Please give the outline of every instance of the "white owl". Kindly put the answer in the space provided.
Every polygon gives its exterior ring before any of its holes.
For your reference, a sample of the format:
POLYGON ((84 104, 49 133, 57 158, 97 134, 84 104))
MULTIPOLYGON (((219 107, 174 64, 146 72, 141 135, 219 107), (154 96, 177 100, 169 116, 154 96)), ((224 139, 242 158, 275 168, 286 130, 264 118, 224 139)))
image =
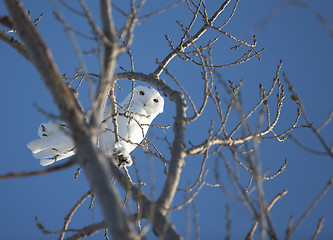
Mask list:
MULTIPOLYGON (((110 110, 105 111, 104 117, 105 121, 101 124, 102 133, 100 134, 98 144, 101 150, 110 158, 113 154, 114 163, 119 167, 128 166, 132 165, 132 160, 129 153, 135 149, 137 145, 141 143, 147 132, 150 124, 157 115, 163 112, 164 104, 164 99, 154 88, 145 86, 138 86, 125 99, 118 108, 118 117, 117 117, 119 141, 115 143, 115 138, 113 122, 110 114, 110 110)), ((67 124, 63 122, 51 122, 41 124, 38 131, 39 139, 30 142, 26 145, 32 151, 33 155, 36 159, 40 159, 40 164, 46 166, 63 159, 71 156, 76 153, 76 148, 74 142, 71 137, 71 132, 67 124)), ((106 109, 110 109, 108 106, 106 109)))

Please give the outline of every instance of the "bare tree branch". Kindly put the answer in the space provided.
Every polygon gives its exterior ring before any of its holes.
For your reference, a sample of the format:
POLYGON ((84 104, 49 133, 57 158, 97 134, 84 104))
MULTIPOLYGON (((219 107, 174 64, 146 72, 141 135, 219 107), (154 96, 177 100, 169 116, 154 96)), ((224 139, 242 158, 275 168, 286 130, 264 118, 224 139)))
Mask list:
POLYGON ((52 94, 62 113, 63 118, 68 122, 73 133, 73 137, 77 147, 77 154, 83 166, 93 190, 96 194, 99 201, 109 228, 112 234, 115 238, 130 239, 137 239, 136 235, 132 231, 121 207, 114 188, 110 187, 108 173, 106 170, 108 163, 95 144, 96 136, 91 130, 79 105, 67 85, 63 82, 58 70, 54 63, 51 53, 41 38, 28 19, 21 4, 17 1, 6 0, 5 2, 13 21, 15 27, 19 35, 26 46, 33 63, 41 74, 42 78, 52 94), (119 220, 115 223, 112 221, 115 217, 119 220))
POLYGON ((163 8, 162 8, 150 13, 139 17, 139 20, 152 17, 153 16, 157 15, 164 12, 168 10, 176 7, 185 1, 186 0, 180 0, 167 6, 163 8))
POLYGON ((190 39, 186 42, 182 43, 169 54, 164 59, 159 65, 157 69, 154 71, 153 75, 157 77, 159 77, 163 70, 172 59, 188 47, 194 42, 202 36, 216 19, 224 10, 226 6, 230 3, 231 0, 226 0, 225 2, 221 4, 220 8, 218 9, 204 26, 190 39))
POLYGON ((39 170, 28 172, 11 173, 3 174, 5 175, 0 175, 0 180, 15 178, 27 177, 34 176, 42 175, 47 174, 60 170, 70 167, 76 164, 77 164, 77 160, 74 157, 72 158, 63 164, 61 164, 46 168, 46 169, 39 170))
POLYGON ((174 227, 167 219, 162 213, 164 213, 158 207, 157 202, 151 202, 141 190, 133 185, 129 178, 128 178, 123 174, 120 171, 115 165, 111 164, 109 167, 111 174, 115 177, 122 188, 127 190, 127 192, 131 194, 132 198, 137 202, 140 203, 140 207, 142 211, 142 217, 147 219, 153 226, 153 230, 156 235, 161 237, 165 233, 164 238, 169 240, 178 239, 182 239, 182 237, 175 231, 174 227))
MULTIPOLYGON (((66 32, 80 35, 94 44, 86 54, 95 54, 100 65, 100 71, 88 74, 83 60, 72 78, 59 72, 48 47, 40 36, 36 27, 40 17, 33 21, 17 0, 5 0, 11 18, 2 26, 9 27, 9 31, 0 31, 0 40, 8 44, 35 66, 52 95, 61 113, 60 119, 69 124, 70 134, 75 143, 77 155, 63 164, 37 171, 3 174, 0 179, 5 179, 40 175, 60 170, 78 163, 80 167, 75 175, 75 179, 83 167, 92 190, 82 196, 69 211, 60 231, 49 231, 36 219, 38 227, 46 234, 59 234, 59 239, 65 239, 65 234, 72 233, 67 239, 80 239, 94 234, 105 229, 105 239, 111 234, 112 239, 145 239, 147 231, 152 231, 161 239, 173 240, 182 239, 170 220, 171 211, 183 209, 186 216, 185 239, 191 238, 190 209, 193 205, 194 216, 195 238, 200 240, 199 210, 195 201, 204 186, 217 187, 230 197, 241 202, 254 220, 245 239, 253 239, 256 229, 261 239, 269 238, 277 239, 270 211, 274 204, 286 194, 287 190, 277 194, 269 204, 266 202, 267 194, 263 186, 264 181, 276 179, 286 169, 287 159, 277 171, 271 174, 270 169, 262 170, 258 152, 261 142, 271 139, 281 142, 289 137, 305 149, 314 153, 332 156, 332 149, 322 136, 322 131, 333 119, 333 111, 319 127, 314 127, 305 112, 299 96, 295 92, 286 75, 285 76, 292 98, 297 108, 295 118, 285 130, 279 130, 279 124, 283 116, 282 107, 286 96, 284 87, 280 79, 281 61, 277 68, 272 83, 266 88, 259 84, 258 99, 249 109, 243 98, 243 79, 236 83, 224 80, 217 69, 241 64, 256 57, 260 61, 262 49, 257 51, 257 39, 253 35, 253 42, 245 42, 225 27, 235 15, 239 1, 223 0, 213 10, 207 0, 177 0, 166 7, 142 16, 140 12, 146 0, 129 0, 127 9, 108 0, 99 0, 100 21, 94 18, 93 13, 84 0, 78 0, 79 10, 72 7, 62 0, 58 0, 63 6, 82 21, 82 17, 87 21, 89 34, 69 25, 59 14, 55 15, 65 27, 66 32), (185 1, 190 18, 187 24, 177 21, 181 34, 177 40, 165 35, 170 48, 169 53, 160 61, 156 59, 157 66, 152 73, 134 72, 134 50, 132 56, 131 47, 134 36, 134 30, 140 21, 165 11, 180 4, 185 1), (116 86, 122 91, 122 85, 117 83, 121 78, 132 84, 131 101, 135 92, 136 81, 142 81, 155 87, 175 105, 175 115, 167 127, 144 123, 145 127, 155 127, 163 129, 173 125, 173 139, 161 138, 166 145, 165 151, 152 141, 147 139, 142 125, 131 116, 130 105, 124 107, 116 102, 116 86), (102 130, 101 124, 111 120, 114 126, 104 129, 114 134, 116 142, 120 140, 147 150, 148 156, 162 159, 164 175, 156 201, 153 167, 149 166, 149 176, 139 175, 139 162, 133 161, 137 184, 132 181, 131 170, 124 167, 123 171, 112 163, 113 157, 106 157, 98 147, 98 138, 102 130), (101 222, 78 229, 72 229, 68 227, 74 214, 86 199, 92 194, 90 207, 93 207, 95 193, 103 215, 101 222), (197 68, 200 73, 193 83, 197 84, 201 81, 200 93, 198 87, 186 89, 178 76, 172 74, 168 65, 176 56, 197 68), (137 123, 142 131, 143 139, 141 143, 132 142, 118 132, 117 116, 127 117, 137 123), (320 152, 307 147, 290 134, 294 129, 310 128, 327 152, 320 152), (226 37, 236 44, 230 49, 241 51, 232 56, 232 61, 225 64, 216 64, 214 54, 217 44, 226 37), (91 107, 86 113, 82 107, 77 96, 80 86, 90 76, 94 76, 94 80, 89 82, 91 107), (186 189, 182 189, 181 175, 185 166, 185 161, 196 164, 198 171, 192 184, 188 184, 186 189), (205 136, 197 136, 197 139, 187 139, 186 128, 197 123, 208 132, 205 136), (216 184, 207 183, 209 160, 215 157, 216 162, 214 169, 216 184), (129 58, 125 58, 130 67, 119 67, 124 72, 116 73, 117 57, 126 52, 129 58), (176 90, 160 78, 163 72, 177 84, 176 90), (221 172, 226 169, 233 192, 230 191, 221 172), (120 11, 122 26, 112 15, 113 10, 120 11), (305 125, 298 126, 302 115, 306 121, 305 125), (180 203, 174 200, 183 195, 184 201, 180 203), (189 118, 186 111, 188 103, 191 108, 189 118), (107 119, 102 119, 104 110, 108 111, 107 119), (200 125, 203 121, 197 121, 199 117, 206 122, 204 127, 200 125), (110 101, 109 109, 105 109, 107 101, 110 101), (149 199, 144 192, 152 192, 149 199), (197 94, 201 96, 201 100, 193 97, 197 94), (224 166, 219 165, 219 161, 224 162, 224 166), (150 184, 145 184, 147 177, 150 184), (208 30, 214 33, 210 36, 208 30)), ((326 186, 294 226, 291 217, 286 234, 286 239, 290 238, 317 203, 326 193, 333 183, 331 178, 326 186)), ((306 8, 332 33, 328 21, 301 0, 292 0, 284 6, 296 5, 306 8)), ((226 224, 226 239, 232 238, 230 214, 228 205, 225 216, 226 224)), ((321 217, 312 238, 317 236, 323 226, 321 217)), ((83 57, 84 52, 76 47, 76 54, 83 57)), ((49 118, 59 118, 40 109, 49 118)), ((147 117, 147 114, 137 114, 141 117, 147 117)))
POLYGON ((104 53, 104 62, 102 68, 102 73, 101 78, 93 104, 94 113, 93 120, 98 124, 100 124, 102 116, 106 103, 109 93, 111 97, 111 103, 110 101, 111 108, 111 112, 114 116, 116 111, 115 102, 114 87, 115 83, 112 77, 114 73, 116 65, 116 59, 119 53, 118 46, 116 39, 116 34, 112 17, 111 12, 111 1, 104 0, 100 0, 100 8, 101 16, 103 27, 103 33, 107 40, 108 41, 103 43, 105 48, 104 53))
POLYGON ((300 218, 297 222, 294 227, 290 226, 289 225, 286 234, 286 239, 290 239, 295 232, 299 227, 300 225, 304 220, 307 216, 318 203, 327 192, 329 189, 333 184, 333 176, 327 183, 323 190, 320 193, 317 197, 311 204, 309 207, 300 218))
POLYGON ((184 165, 185 149, 184 141, 185 129, 185 122, 186 116, 185 112, 187 107, 185 102, 181 93, 173 90, 161 80, 151 75, 147 75, 140 73, 129 73, 125 73, 115 74, 115 79, 124 78, 133 78, 138 80, 147 82, 155 86, 162 91, 164 95, 168 97, 170 101, 174 101, 176 106, 176 115, 173 130, 174 128, 174 133, 173 150, 167 178, 161 194, 157 202, 157 205, 160 210, 165 213, 165 212, 170 206, 172 202, 178 186, 180 178, 181 170, 184 165))
POLYGON ((75 240, 91 236, 98 232, 102 229, 106 228, 106 224, 104 221, 91 225, 87 226, 78 231, 73 235, 69 237, 66 238, 66 240, 75 240))
POLYGON ((0 30, 0 40, 1 40, 7 43, 15 49, 19 54, 23 56, 26 60, 31 61, 31 59, 28 52, 27 51, 24 45, 17 40, 13 37, 10 36, 2 30, 0 30))
POLYGON ((333 158, 333 152, 327 144, 326 142, 320 134, 319 132, 313 125, 309 119, 306 113, 303 105, 300 99, 300 98, 295 91, 287 75, 286 74, 282 74, 284 75, 284 79, 288 85, 289 89, 289 90, 293 95, 292 94, 292 99, 293 99, 299 104, 300 108, 300 109, 307 124, 318 139, 319 140, 329 156, 332 158, 333 158))
POLYGON ((316 238, 320 232, 323 227, 323 222, 325 218, 326 217, 321 217, 319 221, 318 222, 316 230, 314 234, 311 239, 313 240, 316 239, 316 238))

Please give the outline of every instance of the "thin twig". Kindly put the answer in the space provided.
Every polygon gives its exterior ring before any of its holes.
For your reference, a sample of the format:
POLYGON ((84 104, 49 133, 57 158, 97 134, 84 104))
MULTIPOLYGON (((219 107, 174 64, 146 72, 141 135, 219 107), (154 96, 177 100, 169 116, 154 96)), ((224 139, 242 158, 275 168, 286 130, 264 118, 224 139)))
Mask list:
POLYGON ((68 226, 74 214, 77 210, 83 203, 92 193, 92 191, 88 191, 79 199, 71 209, 65 218, 65 221, 63 226, 62 231, 59 237, 59 240, 63 240, 66 232, 68 228, 68 226))
POLYGON ((70 167, 78 163, 75 157, 73 157, 65 163, 63 164, 59 164, 45 169, 27 172, 12 173, 8 173, 3 175, 0 175, 0 180, 15 178, 28 177, 42 175, 47 174, 70 167))
POLYGON ((297 222, 293 228, 290 228, 286 235, 286 239, 290 239, 293 233, 298 229, 300 225, 303 221, 308 215, 312 210, 314 208, 327 192, 333 183, 333 176, 327 183, 323 190, 320 193, 317 197, 311 204, 308 208, 300 218, 297 222))
POLYGON ((314 240, 315 240, 318 235, 323 227, 323 222, 325 218, 323 215, 323 218, 322 216, 318 222, 316 230, 314 234, 311 239, 314 240))
POLYGON ((140 20, 147 18, 149 18, 155 15, 160 14, 168 10, 176 7, 185 1, 186 0, 180 0, 167 6, 163 8, 157 10, 148 14, 143 15, 138 18, 140 20))

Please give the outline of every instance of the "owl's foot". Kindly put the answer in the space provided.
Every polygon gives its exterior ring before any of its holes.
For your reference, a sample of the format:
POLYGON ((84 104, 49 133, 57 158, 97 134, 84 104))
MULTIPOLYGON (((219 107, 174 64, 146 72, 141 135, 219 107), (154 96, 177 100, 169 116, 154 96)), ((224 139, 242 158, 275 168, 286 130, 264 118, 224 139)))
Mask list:
POLYGON ((116 166, 120 168, 123 167, 131 166, 133 162, 129 153, 125 146, 122 143, 118 142, 117 142, 114 147, 113 154, 113 162, 116 166))
POLYGON ((117 152, 113 154, 114 158, 114 164, 119 168, 124 167, 131 166, 133 162, 130 155, 124 155, 123 153, 119 153, 117 152))

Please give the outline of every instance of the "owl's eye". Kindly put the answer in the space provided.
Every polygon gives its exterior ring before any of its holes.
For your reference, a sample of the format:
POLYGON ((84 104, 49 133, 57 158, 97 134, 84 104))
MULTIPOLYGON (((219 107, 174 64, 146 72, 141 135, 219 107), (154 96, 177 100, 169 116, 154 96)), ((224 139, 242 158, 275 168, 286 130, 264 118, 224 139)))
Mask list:
POLYGON ((138 92, 141 94, 139 95, 143 95, 142 96, 146 94, 142 91, 138 92))
POLYGON ((156 104, 158 101, 158 99, 153 99, 153 100, 156 104))

